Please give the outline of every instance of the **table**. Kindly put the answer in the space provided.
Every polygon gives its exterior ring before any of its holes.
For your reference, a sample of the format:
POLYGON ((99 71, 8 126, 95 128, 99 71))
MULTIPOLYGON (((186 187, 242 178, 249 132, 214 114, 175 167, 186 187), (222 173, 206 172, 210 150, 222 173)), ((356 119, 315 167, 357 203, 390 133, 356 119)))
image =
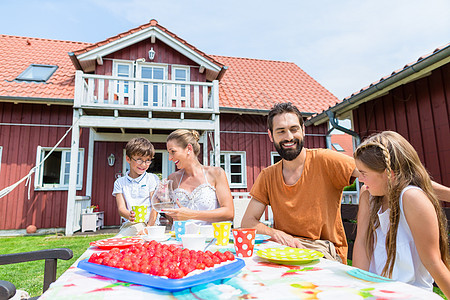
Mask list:
POLYGON ((91 230, 95 232, 96 230, 101 228, 104 224, 104 213, 102 210, 102 212, 82 213, 82 232, 84 232, 88 230, 91 230))
MULTIPOLYGON (((79 261, 89 257, 93 253, 101 250, 91 247, 64 273, 59 277, 41 297, 40 300, 49 299, 128 299, 132 300, 145 299, 178 299, 182 300, 215 299, 354 299, 443 299, 436 294, 401 282, 373 283, 355 278, 345 273, 353 267, 324 259, 310 265, 289 266, 270 263, 256 256, 244 259, 246 266, 234 276, 174 293, 119 281, 89 273, 76 267, 79 261)), ((256 245, 257 249, 262 249, 282 246, 273 242, 256 245)), ((166 243, 178 243, 171 239, 166 243)), ((212 252, 222 246, 214 246, 212 252)))

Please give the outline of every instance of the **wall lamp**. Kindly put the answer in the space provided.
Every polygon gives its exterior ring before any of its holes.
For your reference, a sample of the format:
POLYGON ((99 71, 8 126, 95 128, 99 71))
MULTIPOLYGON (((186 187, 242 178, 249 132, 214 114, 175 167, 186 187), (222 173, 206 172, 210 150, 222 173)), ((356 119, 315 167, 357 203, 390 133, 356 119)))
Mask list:
POLYGON ((155 51, 153 50, 153 46, 149 51, 148 53, 149 55, 149 59, 152 60, 154 59, 155 55, 155 51))
POLYGON ((114 167, 115 159, 115 155, 111 153, 107 159, 108 161, 108 165, 112 167, 113 165, 114 167))

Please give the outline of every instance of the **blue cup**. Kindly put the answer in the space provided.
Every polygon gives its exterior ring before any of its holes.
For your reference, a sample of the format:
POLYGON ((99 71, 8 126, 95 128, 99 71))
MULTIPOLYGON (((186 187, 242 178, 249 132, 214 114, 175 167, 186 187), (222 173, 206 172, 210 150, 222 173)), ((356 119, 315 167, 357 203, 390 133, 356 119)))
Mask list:
POLYGON ((174 229, 177 241, 181 241, 181 235, 184 235, 186 230, 186 221, 175 221, 174 224, 174 229))

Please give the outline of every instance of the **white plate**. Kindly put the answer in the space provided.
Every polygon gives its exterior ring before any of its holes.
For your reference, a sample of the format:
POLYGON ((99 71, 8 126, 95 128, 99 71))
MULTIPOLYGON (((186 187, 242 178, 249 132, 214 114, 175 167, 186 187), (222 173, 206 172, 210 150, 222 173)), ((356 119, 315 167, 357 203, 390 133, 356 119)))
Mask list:
POLYGON ((144 235, 141 236, 141 238, 147 241, 151 241, 153 240, 157 242, 161 242, 169 240, 171 236, 170 234, 165 234, 164 236, 160 237, 151 237, 144 235))

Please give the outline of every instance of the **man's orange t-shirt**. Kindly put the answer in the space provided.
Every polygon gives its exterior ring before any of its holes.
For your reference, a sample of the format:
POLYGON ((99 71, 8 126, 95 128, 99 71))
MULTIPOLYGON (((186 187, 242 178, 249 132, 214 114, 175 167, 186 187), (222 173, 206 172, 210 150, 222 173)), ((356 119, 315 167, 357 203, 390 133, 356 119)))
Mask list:
POLYGON ((333 242, 340 257, 346 262, 348 247, 342 222, 340 208, 343 188, 348 185, 355 166, 353 158, 337 152, 326 149, 306 149, 306 158, 303 171, 298 181, 292 185, 285 185, 282 173, 282 161, 263 170, 259 175, 252 188, 250 193, 253 198, 266 205, 271 205, 274 219, 274 228, 280 230, 297 237, 302 237, 313 240, 321 239, 333 242))

